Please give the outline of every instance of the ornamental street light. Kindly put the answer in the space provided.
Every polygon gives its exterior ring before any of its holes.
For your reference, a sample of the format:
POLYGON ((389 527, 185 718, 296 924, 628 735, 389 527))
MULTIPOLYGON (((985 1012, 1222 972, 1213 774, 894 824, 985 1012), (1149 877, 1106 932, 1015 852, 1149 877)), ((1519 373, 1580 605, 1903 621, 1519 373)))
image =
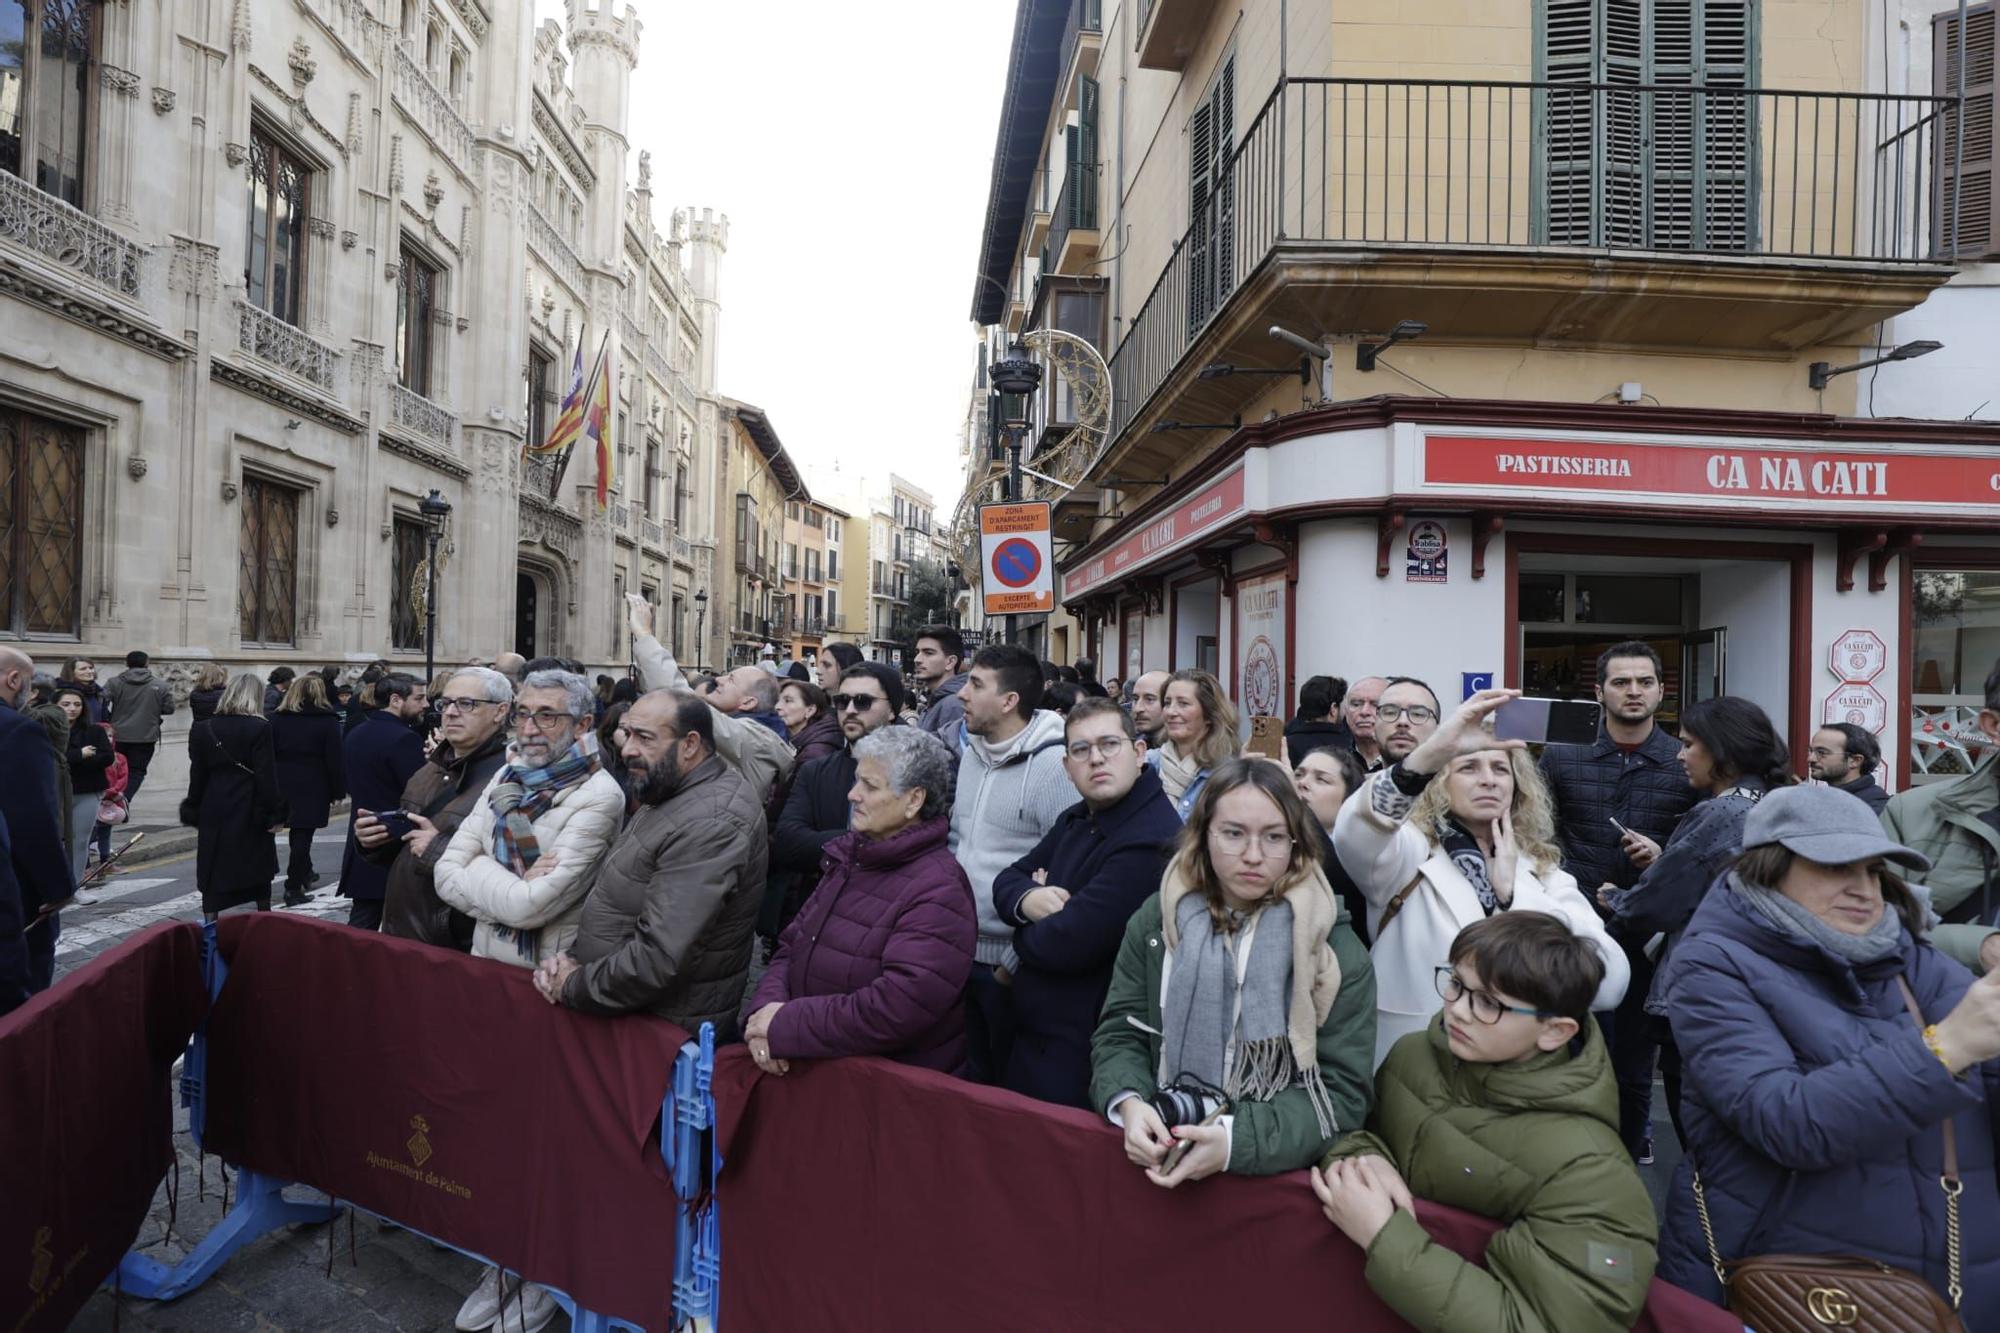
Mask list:
POLYGON ((426 625, 425 636, 426 670, 424 679, 427 690, 434 676, 437 587, 437 551, 451 507, 437 489, 432 489, 417 505, 425 528, 427 545, 425 608, 426 625))
POLYGON ((704 625, 708 594, 705 588, 696 592, 694 598, 697 620, 695 653, 697 673, 706 669, 701 664, 705 657, 704 625))

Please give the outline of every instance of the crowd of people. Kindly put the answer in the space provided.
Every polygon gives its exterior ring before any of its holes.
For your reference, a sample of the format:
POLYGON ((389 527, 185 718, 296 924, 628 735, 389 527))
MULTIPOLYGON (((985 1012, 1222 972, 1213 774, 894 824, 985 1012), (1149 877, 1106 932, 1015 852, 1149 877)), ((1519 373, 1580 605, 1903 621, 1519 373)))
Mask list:
MULTIPOLYGON (((1156 1187, 1303 1170, 1330 1224, 1366 1250, 1370 1286, 1418 1327, 1630 1328, 1655 1273, 1717 1302, 1732 1264, 1768 1253, 1855 1255, 1916 1274, 1978 1327, 2000 1327, 2000 904, 2000 663, 1985 684, 1985 757, 1970 775, 1886 796, 1875 737, 1844 723, 1813 732, 1804 775, 1764 710, 1740 697, 1704 699, 1662 726, 1663 664, 1645 642, 1613 644, 1596 663, 1596 741, 1532 749, 1492 725, 1519 691, 1487 688, 1451 706, 1413 676, 1313 677, 1302 686, 1280 760, 1251 749, 1234 701, 1208 672, 1148 670, 1123 683, 934 625, 917 633, 908 674, 839 645, 781 671, 773 661, 690 678, 632 598, 632 673, 589 680, 574 662, 503 655, 420 679, 377 664, 349 688, 332 672, 197 681, 184 822, 197 828, 203 913, 271 904, 286 838, 282 907, 313 894, 312 839, 341 799, 351 804, 339 886, 350 923, 525 970, 546 1002, 596 1014, 648 1013, 737 1042, 767 1077, 843 1056, 882 1056, 1090 1111, 1118 1127, 1126 1158, 1156 1187), (1423 1197, 1500 1221, 1482 1268, 1431 1241, 1412 1212, 1423 1197), (1653 1160, 1655 1074, 1684 1157, 1658 1218, 1637 1168, 1653 1160)), ((172 698, 139 655, 106 687, 82 661, 43 683, 22 653, 0 650, 0 1013, 48 983, 58 921, 122 800, 142 784, 172 698)), ((460 1311, 459 1328, 548 1322, 553 1298, 490 1269, 460 1311)))

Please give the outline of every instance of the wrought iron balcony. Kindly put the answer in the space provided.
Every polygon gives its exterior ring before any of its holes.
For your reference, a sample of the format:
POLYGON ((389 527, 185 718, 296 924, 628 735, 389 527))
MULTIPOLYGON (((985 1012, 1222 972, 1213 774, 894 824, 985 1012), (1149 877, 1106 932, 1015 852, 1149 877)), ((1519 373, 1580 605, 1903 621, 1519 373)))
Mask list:
POLYGON ((1057 273, 1073 272, 1079 259, 1094 256, 1098 247, 1099 234, 1098 211, 1100 167, 1096 162, 1074 162, 1069 164, 1052 219, 1047 248, 1049 271, 1057 273))
POLYGON ((1171 378, 1185 391, 1198 358, 1233 360, 1228 340, 1255 326, 1240 355, 1253 364, 1271 354, 1261 331, 1281 292, 1295 321, 1309 314, 1325 332, 1375 331, 1406 318, 1429 319, 1434 336, 1587 342, 1606 338, 1715 349, 1793 350, 1854 332, 1916 304, 1948 278, 1953 204, 1951 99, 1918 96, 1573 83, 1335 79, 1281 80, 1232 152, 1211 171, 1204 198, 1110 361, 1115 393, 1114 436, 1123 434, 1171 378))
POLYGON ((448 447, 452 442, 456 416, 449 409, 393 381, 388 387, 391 404, 391 423, 408 433, 440 446, 448 447))
POLYGON ((559 462, 556 456, 549 454, 524 453, 522 459, 521 490, 545 500, 553 500, 558 477, 559 462))
POLYGON ((1061 46, 1060 68, 1066 83, 1076 71, 1090 76, 1095 71, 1097 54, 1102 42, 1102 0, 1071 0, 1061 46), (1080 52, 1084 55, 1086 67, 1078 71, 1076 62, 1080 52))
POLYGON ((141 292, 144 249, 68 203, 11 174, 0 172, 0 240, 16 242, 48 262, 76 273, 124 297, 137 298, 141 292))

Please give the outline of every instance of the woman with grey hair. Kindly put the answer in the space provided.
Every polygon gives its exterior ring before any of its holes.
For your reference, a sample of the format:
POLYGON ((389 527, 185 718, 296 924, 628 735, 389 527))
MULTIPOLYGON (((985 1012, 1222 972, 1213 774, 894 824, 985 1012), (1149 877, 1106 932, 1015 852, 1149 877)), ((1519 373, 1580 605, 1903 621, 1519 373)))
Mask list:
POLYGON ((753 999, 746 1037, 753 1059, 766 1073, 784 1075, 791 1060, 869 1054, 952 1073, 961 1072, 967 1054, 962 993, 973 962, 978 922, 968 879, 948 848, 948 804, 953 761, 945 744, 917 728, 891 726, 876 731, 855 744, 856 779, 849 793, 850 831, 826 845, 820 882, 785 932, 753 999))

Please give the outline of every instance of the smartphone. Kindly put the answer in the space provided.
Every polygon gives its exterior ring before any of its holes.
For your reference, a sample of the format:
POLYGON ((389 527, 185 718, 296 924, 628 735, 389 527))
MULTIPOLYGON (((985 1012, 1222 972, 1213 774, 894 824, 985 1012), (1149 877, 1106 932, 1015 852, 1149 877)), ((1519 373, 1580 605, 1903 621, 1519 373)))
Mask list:
POLYGON ((389 833, 391 840, 400 841, 404 835, 412 830, 413 826, 407 813, 400 810, 378 812, 376 817, 389 833))
MULTIPOLYGON (((1178 1140, 1169 1151, 1158 1170, 1161 1175, 1170 1174, 1193 1147, 1195 1140, 1178 1140)), ((1200 1127, 1212 1126, 1230 1110, 1226 1104, 1220 1106, 1199 1122, 1200 1127)))
POLYGON ((1610 825, 1620 834, 1621 838, 1630 834, 1630 830, 1628 829, 1614 817, 1607 817, 1610 825))
POLYGON ((1533 743, 1591 744, 1596 738, 1601 707, 1594 702, 1530 698, 1520 698, 1503 703, 1494 713, 1494 733, 1497 739, 1526 741, 1533 743))

